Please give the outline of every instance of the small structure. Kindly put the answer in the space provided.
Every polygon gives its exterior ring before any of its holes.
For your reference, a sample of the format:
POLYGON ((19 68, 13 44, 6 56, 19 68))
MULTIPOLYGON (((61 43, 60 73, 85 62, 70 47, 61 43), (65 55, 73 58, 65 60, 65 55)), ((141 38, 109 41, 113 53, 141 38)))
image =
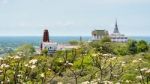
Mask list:
POLYGON ((48 49, 48 53, 49 55, 53 54, 58 50, 69 50, 75 48, 76 49, 80 47, 78 46, 74 46, 66 44, 59 44, 56 42, 51 41, 49 38, 49 33, 47 29, 45 29, 44 32, 42 42, 41 41, 40 49, 38 49, 37 47, 36 52, 38 55, 40 50, 40 55, 42 51, 46 49, 47 51, 48 49))
POLYGON ((104 36, 108 36, 109 35, 108 31, 104 30, 95 30, 93 31, 92 32, 92 39, 93 41, 97 40, 101 40, 104 36))
POLYGON ((112 42, 128 42, 128 38, 123 34, 120 33, 118 28, 117 21, 116 22, 115 27, 113 32, 110 36, 112 42))
POLYGON ((53 41, 49 40, 49 33, 47 29, 45 31, 44 29, 43 40, 41 44, 41 51, 45 49, 49 50, 48 51, 48 54, 53 54, 57 49, 58 44, 55 42, 51 42, 53 41))

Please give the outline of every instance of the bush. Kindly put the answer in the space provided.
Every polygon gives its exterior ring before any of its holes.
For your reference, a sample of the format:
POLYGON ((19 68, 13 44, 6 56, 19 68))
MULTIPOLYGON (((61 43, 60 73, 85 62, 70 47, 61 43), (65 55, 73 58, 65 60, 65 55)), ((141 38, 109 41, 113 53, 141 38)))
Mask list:
POLYGON ((101 39, 101 43, 110 42, 111 42, 111 41, 110 37, 106 36, 101 39))
POLYGON ((73 45, 78 45, 80 43, 78 41, 74 40, 68 42, 70 43, 68 44, 73 45))
POLYGON ((129 41, 128 44, 128 49, 130 54, 136 54, 137 52, 137 42, 133 40, 131 41, 129 41))
POLYGON ((24 56, 29 56, 33 55, 33 54, 35 51, 34 47, 32 46, 34 45, 28 44, 24 44, 22 45, 16 49, 16 52, 22 52, 22 54, 26 55, 24 56))
POLYGON ((149 46, 146 41, 142 40, 137 43, 137 48, 138 52, 145 52, 149 50, 149 46))
POLYGON ((115 55, 120 55, 125 56, 123 55, 128 55, 129 51, 128 52, 128 47, 127 43, 114 43, 112 44, 113 48, 112 46, 113 52, 115 55))

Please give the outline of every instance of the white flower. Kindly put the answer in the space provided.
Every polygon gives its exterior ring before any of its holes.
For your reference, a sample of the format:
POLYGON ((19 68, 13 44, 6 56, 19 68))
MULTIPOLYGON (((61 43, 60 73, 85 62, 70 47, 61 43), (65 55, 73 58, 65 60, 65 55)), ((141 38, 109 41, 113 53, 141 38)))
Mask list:
POLYGON ((31 65, 30 68, 33 69, 37 67, 35 65, 31 65))
POLYGON ((136 60, 131 61, 134 63, 138 63, 140 61, 136 60))
POLYGON ((137 60, 142 61, 142 59, 140 58, 137 60))
POLYGON ((8 58, 13 59, 15 57, 11 56, 8 56, 8 58))
POLYGON ((33 59, 28 62, 31 64, 36 64, 38 60, 37 59, 33 59))
POLYGON ((97 54, 92 54, 93 57, 97 56, 97 54))
POLYGON ((131 81, 127 80, 124 82, 128 83, 131 81))
POLYGON ((1 73, 4 71, 0 70, 0 74, 1 73))
POLYGON ((2 68, 8 68, 10 66, 6 64, 2 64, 1 67, 2 68))
POLYGON ((4 66, 7 68, 10 66, 8 65, 4 66))
POLYGON ((108 55, 108 57, 113 55, 110 54, 104 54, 102 55, 107 57, 108 55))
POLYGON ((48 68, 49 71, 52 71, 50 70, 52 69, 48 68))
POLYGON ((149 74, 150 73, 150 69, 148 69, 145 73, 149 74))
POLYGON ((120 82, 116 82, 118 83, 114 83, 117 84, 122 84, 120 82))
POLYGON ((114 77, 118 77, 120 75, 113 75, 114 77))
POLYGON ((10 82, 10 80, 11 79, 7 78, 7 82, 10 82))
POLYGON ((81 84, 90 84, 90 82, 88 81, 84 81, 86 82, 82 82, 81 84))
POLYGON ((104 84, 114 84, 110 81, 104 81, 103 80, 104 84))
POLYGON ((41 77, 45 77, 44 73, 41 73, 40 75, 41 77))
POLYGON ((22 57, 17 56, 14 56, 14 59, 20 59, 22 57))
POLYGON ((27 67, 30 65, 26 64, 23 66, 27 67))
POLYGON ((16 76, 20 77, 23 75, 19 74, 16 76))
POLYGON ((126 66, 124 65, 126 64, 121 64, 122 67, 126 66))
POLYGON ((68 66, 73 66, 73 64, 68 62, 67 60, 66 63, 63 65, 68 66))
POLYGON ((140 76, 136 76, 136 79, 141 80, 142 78, 141 74, 140 76))
POLYGON ((143 68, 139 70, 142 71, 142 72, 148 70, 148 68, 143 68))
POLYGON ((95 79, 88 84, 98 84, 96 79, 95 79))
POLYGON ((123 64, 127 63, 123 61, 122 64, 123 64))
POLYGON ((2 56, 1 58, 0 56, 0 60, 3 60, 2 56))
POLYGON ((57 84, 64 84, 62 82, 58 82, 57 84))
POLYGON ((23 55, 23 52, 17 52, 18 55, 21 56, 23 55))
POLYGON ((73 66, 73 64, 72 63, 68 63, 68 65, 73 66))
POLYGON ((114 57, 110 58, 110 60, 114 60, 118 58, 117 57, 114 57))

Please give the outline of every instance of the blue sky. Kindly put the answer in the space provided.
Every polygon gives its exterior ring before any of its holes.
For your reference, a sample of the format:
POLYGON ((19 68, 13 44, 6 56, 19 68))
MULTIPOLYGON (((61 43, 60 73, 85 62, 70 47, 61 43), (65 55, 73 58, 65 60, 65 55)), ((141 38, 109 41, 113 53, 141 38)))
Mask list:
POLYGON ((53 36, 87 36, 91 35, 91 31, 95 29, 105 29, 109 31, 110 34, 113 31, 115 23, 116 17, 117 19, 120 32, 129 36, 150 36, 150 0, 0 0, 0 36, 38 36, 42 35, 44 29, 49 29, 50 35, 53 36))

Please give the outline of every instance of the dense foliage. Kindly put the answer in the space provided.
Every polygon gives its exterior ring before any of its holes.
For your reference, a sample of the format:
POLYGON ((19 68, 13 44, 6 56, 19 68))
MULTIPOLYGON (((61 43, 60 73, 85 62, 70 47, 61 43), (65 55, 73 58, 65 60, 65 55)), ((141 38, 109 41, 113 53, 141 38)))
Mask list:
POLYGON ((36 55, 35 56, 33 47, 30 45, 24 45, 18 48, 15 52, 11 53, 7 56, 3 57, 0 58, 0 79, 1 83, 8 84, 24 84, 22 83, 29 84, 58 84, 62 83, 65 84, 69 83, 76 84, 80 83, 85 84, 139 84, 137 83, 144 84, 149 84, 150 78, 150 52, 148 51, 149 47, 149 45, 144 41, 130 41, 127 43, 115 43, 109 42, 109 40, 102 41, 104 42, 98 41, 97 41, 89 43, 83 43, 85 42, 80 43, 80 48, 76 49, 61 51, 57 51, 54 55, 50 56, 46 55, 47 51, 43 51, 44 55, 36 55))
POLYGON ((73 40, 69 41, 69 44, 72 45, 78 45, 79 43, 79 41, 73 40))

